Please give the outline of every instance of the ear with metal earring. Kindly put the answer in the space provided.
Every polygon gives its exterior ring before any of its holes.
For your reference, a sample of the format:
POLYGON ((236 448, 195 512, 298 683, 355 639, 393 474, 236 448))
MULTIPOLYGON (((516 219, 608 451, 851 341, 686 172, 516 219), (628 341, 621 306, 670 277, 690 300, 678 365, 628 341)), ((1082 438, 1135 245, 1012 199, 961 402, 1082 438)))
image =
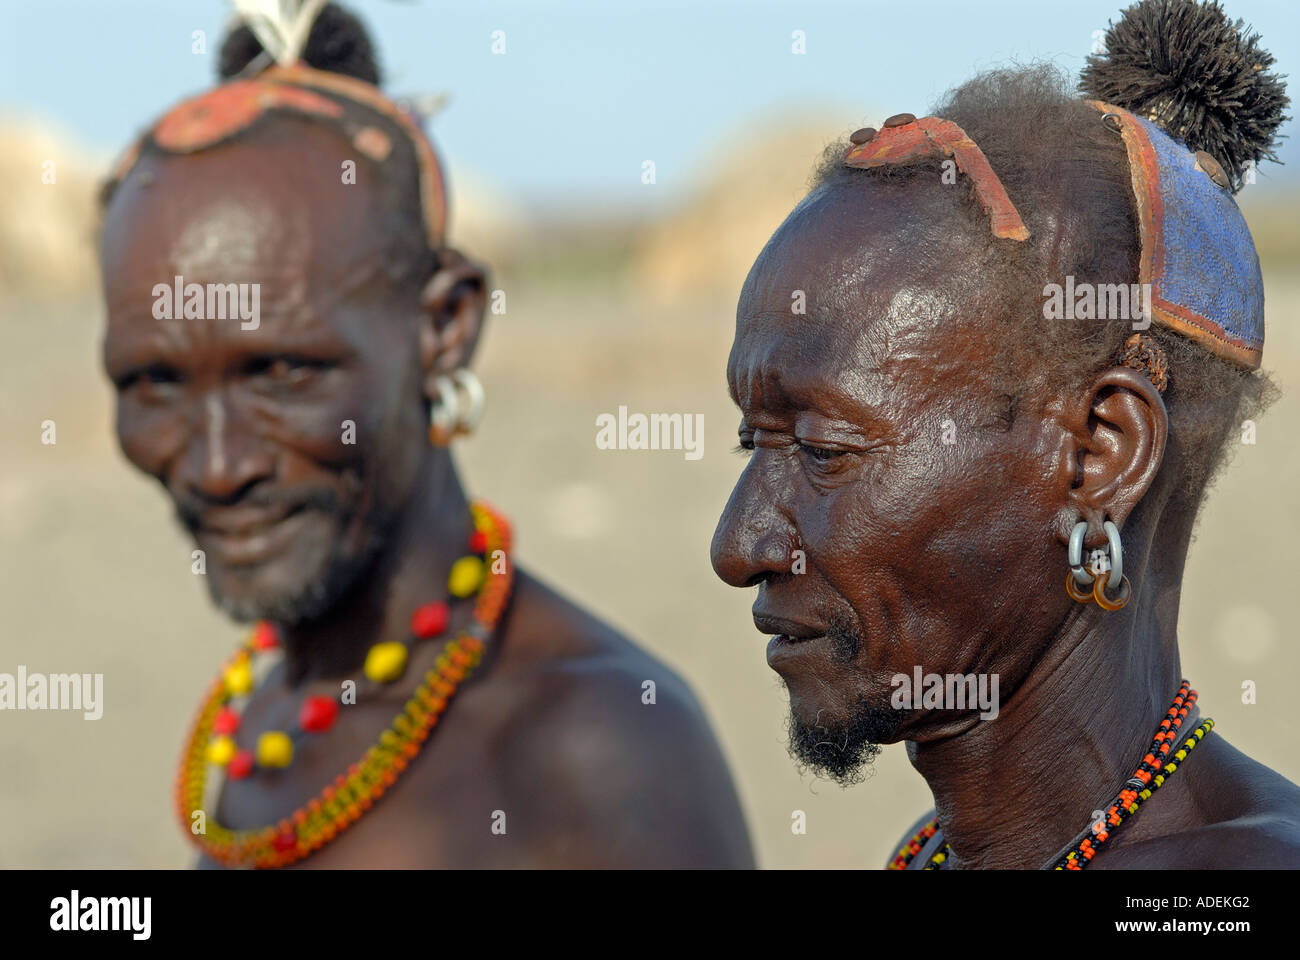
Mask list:
POLYGON ((1123 551, 1118 529, 1112 521, 1106 520, 1103 525, 1108 541, 1108 550, 1092 550, 1087 567, 1083 562, 1083 542, 1087 527, 1087 522, 1079 521, 1072 530, 1068 546, 1067 561, 1070 567, 1066 581, 1066 593, 1074 600, 1081 603, 1096 602, 1103 610, 1114 611, 1124 607, 1131 597, 1131 586, 1123 571, 1123 551), (1113 601, 1106 594, 1107 589, 1120 592, 1113 601))
POLYGON ((452 379, 444 375, 436 377, 435 383, 438 393, 437 400, 431 404, 430 411, 429 441, 433 446, 444 447, 449 446, 457 432, 461 420, 460 403, 455 384, 452 379))

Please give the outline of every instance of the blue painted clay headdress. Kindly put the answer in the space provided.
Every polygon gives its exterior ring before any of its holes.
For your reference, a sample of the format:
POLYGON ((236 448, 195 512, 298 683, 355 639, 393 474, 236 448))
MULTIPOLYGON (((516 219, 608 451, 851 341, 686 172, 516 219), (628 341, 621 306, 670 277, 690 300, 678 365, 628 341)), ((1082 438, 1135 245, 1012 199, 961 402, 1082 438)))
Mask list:
POLYGON ((1140 283, 1150 283, 1152 322, 1162 324, 1194 340, 1219 357, 1253 370, 1260 365, 1264 335, 1264 294, 1259 261, 1249 229, 1231 193, 1227 177, 1219 163, 1205 151, 1195 152, 1163 131, 1157 124, 1115 105, 1091 101, 1120 130, 1125 143, 1140 226, 1140 283))
POLYGON ((1248 227, 1232 196, 1257 161, 1276 158, 1272 148, 1289 102, 1282 79, 1268 71, 1274 60, 1242 20, 1230 21, 1218 3, 1193 0, 1139 0, 1105 32, 1105 51, 1089 57, 1078 86, 1106 123, 1123 135, 1140 229, 1140 282, 1150 284, 1152 321, 1190 338, 1214 355, 1252 371, 1260 365, 1264 335, 1264 298, 1259 261, 1248 227))

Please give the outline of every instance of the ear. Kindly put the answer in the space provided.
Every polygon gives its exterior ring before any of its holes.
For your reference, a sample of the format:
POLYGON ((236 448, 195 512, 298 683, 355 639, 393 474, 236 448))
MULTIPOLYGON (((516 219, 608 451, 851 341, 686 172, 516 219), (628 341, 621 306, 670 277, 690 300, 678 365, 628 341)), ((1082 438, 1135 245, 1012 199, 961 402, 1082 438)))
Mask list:
POLYGON ((1119 528, 1150 488, 1163 460, 1169 429, 1168 415, 1161 394, 1142 373, 1127 367, 1113 367, 1104 372, 1082 395, 1064 406, 1061 422, 1067 433, 1062 442, 1059 466, 1068 497, 1058 516, 1058 534, 1065 543, 1075 523, 1081 519, 1089 523, 1085 542, 1094 547, 1105 540, 1102 523, 1110 518, 1119 528))
POLYGON ((421 327, 419 339, 420 363, 426 379, 426 394, 433 398, 437 393, 434 380, 468 364, 477 343, 485 313, 487 276, 485 268, 454 249, 445 248, 439 252, 439 267, 423 288, 420 302, 425 321, 421 327))

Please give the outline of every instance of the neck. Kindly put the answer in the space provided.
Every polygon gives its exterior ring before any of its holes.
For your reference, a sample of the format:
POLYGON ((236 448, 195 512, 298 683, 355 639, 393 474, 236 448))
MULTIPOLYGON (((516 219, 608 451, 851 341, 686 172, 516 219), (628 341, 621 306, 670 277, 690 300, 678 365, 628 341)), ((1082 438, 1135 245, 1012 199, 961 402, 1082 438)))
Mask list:
MULTIPOLYGON (((908 743, 909 758, 931 788, 953 866, 973 868, 1039 868, 1093 821, 1136 770, 1181 683, 1176 631, 1180 587, 1186 548, 1151 551, 1150 533, 1126 536, 1125 564, 1132 582, 1141 586, 1124 610, 1108 613, 1093 605, 1074 604, 1033 669, 1002 704, 995 722, 976 722, 947 737, 908 743), (1155 554, 1163 562, 1144 562, 1155 554)), ((1119 837, 1128 842, 1162 835, 1195 815, 1184 779, 1175 776, 1147 803, 1119 837)), ((1184 721, 1179 739, 1191 729, 1184 721)))
POLYGON ((360 668, 370 647, 377 643, 410 640, 410 615, 420 604, 447 599, 446 580, 452 563, 467 552, 467 541, 472 528, 468 504, 448 451, 431 447, 422 460, 411 497, 392 525, 383 550, 367 570, 323 616, 282 631, 286 683, 296 685, 314 678, 344 676, 360 668))

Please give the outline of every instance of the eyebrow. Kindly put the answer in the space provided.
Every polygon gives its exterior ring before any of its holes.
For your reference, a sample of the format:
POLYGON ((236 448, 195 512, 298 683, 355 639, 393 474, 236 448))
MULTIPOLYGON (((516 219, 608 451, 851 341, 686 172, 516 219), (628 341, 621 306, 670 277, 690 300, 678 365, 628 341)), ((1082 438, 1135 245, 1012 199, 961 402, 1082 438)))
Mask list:
MULTIPOLYGON (((302 355, 308 358, 328 356, 338 358, 350 355, 357 349, 345 340, 332 335, 287 332, 275 334, 272 340, 260 329, 256 331, 242 331, 224 339, 222 344, 230 355, 230 362, 226 366, 235 366, 252 355, 302 355)), ((116 379, 155 365, 169 365, 182 367, 186 349, 173 346, 167 339, 152 333, 143 336, 105 338, 103 352, 105 369, 116 379)))
MULTIPOLYGON (((851 395, 834 383, 813 388, 808 385, 808 379, 798 371, 791 376, 789 367, 774 368, 771 364, 764 364, 754 379, 759 387, 750 393, 752 407, 756 410, 786 414, 807 411, 857 424, 887 424, 891 422, 878 405, 851 395)), ((734 404, 743 411, 734 380, 728 376, 728 389, 734 404)), ((873 373, 873 369, 863 368, 863 374, 873 373)))

